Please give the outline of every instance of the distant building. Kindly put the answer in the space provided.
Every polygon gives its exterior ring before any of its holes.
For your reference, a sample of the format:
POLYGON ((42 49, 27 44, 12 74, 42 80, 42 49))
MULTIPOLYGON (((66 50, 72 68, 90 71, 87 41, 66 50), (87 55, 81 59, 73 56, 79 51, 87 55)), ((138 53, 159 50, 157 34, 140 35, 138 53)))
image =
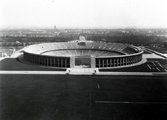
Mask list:
POLYGON ((54 32, 58 31, 57 30, 57 27, 55 25, 54 27, 54 32))

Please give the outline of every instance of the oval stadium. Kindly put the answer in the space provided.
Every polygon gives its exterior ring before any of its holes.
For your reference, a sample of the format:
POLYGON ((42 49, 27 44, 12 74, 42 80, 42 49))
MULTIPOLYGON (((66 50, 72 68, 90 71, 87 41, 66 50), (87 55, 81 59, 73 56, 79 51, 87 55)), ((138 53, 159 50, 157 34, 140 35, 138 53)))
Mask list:
POLYGON ((135 46, 126 44, 118 43, 112 43, 98 42, 88 41, 84 39, 80 39, 82 40, 77 40, 69 42, 63 42, 45 43, 33 45, 27 47, 23 49, 23 52, 24 60, 34 64, 38 64, 38 65, 51 67, 62 68, 99 68, 108 69, 125 67, 132 66, 142 63, 142 55, 143 51, 139 48, 135 46))

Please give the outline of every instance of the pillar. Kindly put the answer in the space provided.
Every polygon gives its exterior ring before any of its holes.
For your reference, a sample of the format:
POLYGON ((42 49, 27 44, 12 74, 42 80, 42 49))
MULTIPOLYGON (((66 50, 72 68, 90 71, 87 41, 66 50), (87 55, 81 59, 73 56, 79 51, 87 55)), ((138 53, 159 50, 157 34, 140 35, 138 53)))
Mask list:
POLYGON ((74 68, 75 66, 75 56, 71 56, 70 59, 70 68, 74 68))
POLYGON ((119 58, 120 60, 120 66, 122 66, 123 62, 123 58, 119 58))
POLYGON ((58 57, 57 60, 57 67, 60 67, 60 62, 58 61, 60 61, 58 57))
POLYGON ((67 67, 67 58, 63 59, 65 60, 65 65, 63 66, 67 67))
POLYGON ((63 67, 63 58, 60 58, 61 65, 59 66, 62 67, 63 67))
POLYGON ((99 69, 101 67, 100 64, 100 59, 98 59, 99 63, 98 61, 99 65, 99 69))
POLYGON ((102 63, 102 67, 104 67, 104 57, 102 60, 103 62, 102 63))
POLYGON ((106 62, 106 67, 109 67, 109 59, 107 57, 106 62))
POLYGON ((56 67, 56 58, 54 56, 53 61, 53 66, 56 67))
POLYGON ((48 57, 46 57, 46 64, 48 67, 49 62, 48 57))
POLYGON ((42 64, 45 65, 47 64, 45 64, 46 60, 46 57, 42 57, 42 64))
POLYGON ((52 64, 52 57, 50 57, 50 66, 54 66, 52 64))
POLYGON ((117 66, 119 66, 119 59, 121 58, 117 58, 117 66))
POLYGON ((91 58, 91 68, 95 68, 95 57, 93 55, 91 58))
POLYGON ((124 65, 124 62, 125 58, 123 56, 122 61, 122 65, 124 65))
POLYGON ((114 62, 113 67, 117 66, 115 65, 116 63, 116 59, 114 57, 113 62, 114 60, 113 64, 114 62))

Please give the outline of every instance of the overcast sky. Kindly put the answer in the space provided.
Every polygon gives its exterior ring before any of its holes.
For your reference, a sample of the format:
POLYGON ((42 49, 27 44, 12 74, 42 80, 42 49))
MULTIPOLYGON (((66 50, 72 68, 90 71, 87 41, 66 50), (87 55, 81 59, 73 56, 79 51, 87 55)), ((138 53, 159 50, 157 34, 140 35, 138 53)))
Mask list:
POLYGON ((162 27, 160 28, 167 27, 167 0, 0 0, 0 27, 52 27, 55 25, 59 28, 63 27, 70 28, 70 27, 75 28, 114 28, 139 27, 139 28, 162 27))

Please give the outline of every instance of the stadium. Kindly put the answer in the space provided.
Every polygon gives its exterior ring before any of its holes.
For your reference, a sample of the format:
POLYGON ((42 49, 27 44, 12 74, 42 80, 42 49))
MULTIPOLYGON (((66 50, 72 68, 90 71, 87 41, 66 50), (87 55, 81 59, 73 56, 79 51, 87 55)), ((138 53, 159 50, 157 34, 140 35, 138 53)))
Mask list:
POLYGON ((138 47, 131 45, 119 43, 112 43, 98 42, 88 41, 83 38, 80 38, 80 40, 70 41, 71 42, 47 43, 37 44, 29 46, 23 49, 23 56, 24 60, 34 64, 38 64, 38 65, 51 67, 62 68, 93 68, 106 69, 119 68, 131 66, 135 66, 137 64, 141 64, 142 62, 142 55, 143 51, 138 47))

